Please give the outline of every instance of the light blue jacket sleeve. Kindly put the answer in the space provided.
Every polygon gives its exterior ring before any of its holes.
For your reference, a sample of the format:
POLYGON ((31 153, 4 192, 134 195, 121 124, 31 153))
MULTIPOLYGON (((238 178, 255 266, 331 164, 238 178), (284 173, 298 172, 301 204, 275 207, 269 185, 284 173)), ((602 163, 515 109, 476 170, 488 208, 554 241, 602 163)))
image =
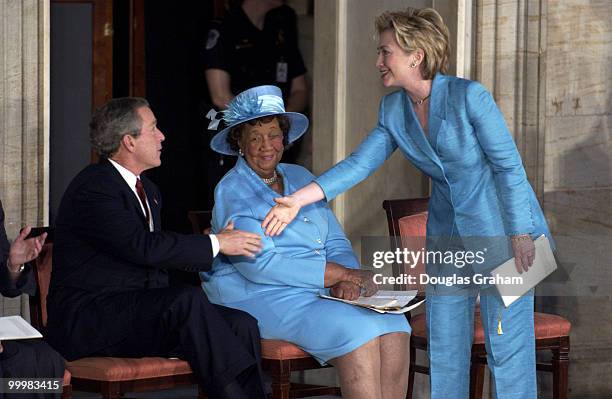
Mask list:
POLYGON ((254 258, 243 256, 231 256, 227 257, 233 265, 244 277, 253 282, 261 284, 280 285, 311 288, 324 288, 325 259, 317 259, 286 256, 277 249, 273 238, 266 236, 261 227, 261 221, 253 217, 240 216, 233 219, 235 229, 257 233, 262 239, 262 251, 254 258))
POLYGON ((380 103, 378 124, 368 135, 351 155, 318 177, 315 181, 322 189, 325 195, 325 198, 329 201, 368 177, 384 163, 391 155, 397 147, 395 140, 385 127, 384 122, 384 97, 380 103))
POLYGON ((534 226, 529 199, 530 188, 521 159, 513 139, 505 123, 503 116, 490 93, 479 82, 471 82, 467 89, 466 96, 467 112, 479 143, 492 168, 500 197, 504 214, 504 218, 509 229, 508 234, 513 235, 534 232, 534 226))
POLYGON ((327 215, 328 225, 328 233, 325 245, 327 257, 327 261, 336 263, 345 267, 356 269, 360 268, 359 262, 353 250, 350 242, 343 231, 338 221, 332 211, 326 205, 325 207, 327 215))

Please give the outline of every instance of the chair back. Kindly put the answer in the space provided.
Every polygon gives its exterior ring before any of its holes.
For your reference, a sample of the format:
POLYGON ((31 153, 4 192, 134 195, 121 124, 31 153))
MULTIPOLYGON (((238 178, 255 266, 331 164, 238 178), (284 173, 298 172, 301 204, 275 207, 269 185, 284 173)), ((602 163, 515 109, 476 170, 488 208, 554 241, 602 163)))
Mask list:
POLYGON ((36 295, 29 297, 31 324, 36 327, 44 336, 47 324, 47 314, 46 303, 49 290, 52 268, 52 255, 54 234, 52 228, 45 227, 33 228, 28 238, 38 236, 45 232, 48 234, 44 244, 37 258, 30 262, 36 283, 36 295))
POLYGON ((200 211, 194 210, 188 212, 188 217, 191 223, 193 232, 196 234, 203 234, 204 230, 211 227, 212 211, 200 211))
MULTIPOLYGON (((424 258, 426 247, 426 231, 428 198, 417 198, 415 199, 409 199, 387 200, 383 202, 383 207, 386 212, 389 230, 389 234, 392 240, 392 245, 396 248, 405 249, 418 256, 415 261, 410 261, 406 263, 393 264, 393 276, 414 276, 414 284, 410 283, 406 278, 404 283, 396 283, 394 289, 399 290, 417 290, 424 293, 425 285, 420 283, 420 276, 425 273, 425 265, 424 258)), ((407 259, 416 259, 411 257, 407 259)))

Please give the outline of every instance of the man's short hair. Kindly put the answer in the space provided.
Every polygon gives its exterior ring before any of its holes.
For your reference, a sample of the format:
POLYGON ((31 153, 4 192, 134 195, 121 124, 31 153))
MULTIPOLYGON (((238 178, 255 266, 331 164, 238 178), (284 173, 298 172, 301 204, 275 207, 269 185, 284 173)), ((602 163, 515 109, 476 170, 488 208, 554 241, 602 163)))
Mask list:
POLYGON ((139 136, 142 126, 142 121, 137 111, 140 107, 149 107, 149 103, 145 99, 137 97, 124 97, 111 100, 94 112, 90 124, 90 142, 93 148, 101 157, 108 158, 115 154, 118 151, 122 137, 128 134, 134 137, 139 136))

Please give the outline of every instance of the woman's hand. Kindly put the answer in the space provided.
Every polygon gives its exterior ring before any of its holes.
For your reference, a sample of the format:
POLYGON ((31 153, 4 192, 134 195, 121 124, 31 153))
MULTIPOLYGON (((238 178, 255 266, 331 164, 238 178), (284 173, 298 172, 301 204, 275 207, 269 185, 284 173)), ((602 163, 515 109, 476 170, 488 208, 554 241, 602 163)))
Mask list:
POLYGON ((374 295, 378 291, 378 287, 374 281, 374 276, 373 272, 367 270, 355 269, 348 269, 346 281, 350 282, 358 286, 362 289, 362 295, 368 297, 374 295))
POLYGON ((515 262, 516 268, 519 273, 522 273, 523 271, 527 272, 532 265, 535 257, 535 245, 530 235, 528 234, 521 235, 513 236, 511 238, 512 246, 515 257, 515 262))
POLYGON ((273 199, 277 204, 269 211, 262 223, 262 228, 265 229, 265 234, 268 236, 274 236, 279 235, 292 220, 296 217, 302 206, 299 201, 298 198, 293 195, 273 199))
POLYGON ((337 298, 348 300, 356 300, 360 296, 361 288, 357 285, 353 283, 347 281, 343 281, 336 284, 330 288, 330 295, 337 298))

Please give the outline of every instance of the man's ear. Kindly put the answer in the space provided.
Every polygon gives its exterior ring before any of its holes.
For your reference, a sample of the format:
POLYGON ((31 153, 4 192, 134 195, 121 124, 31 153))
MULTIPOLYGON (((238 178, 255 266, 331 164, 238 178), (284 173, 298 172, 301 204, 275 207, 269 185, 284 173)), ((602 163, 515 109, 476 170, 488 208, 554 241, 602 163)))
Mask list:
POLYGON ((129 134, 125 134, 121 139, 120 143, 120 147, 122 147, 127 151, 131 153, 134 152, 135 148, 135 139, 133 136, 129 134))

